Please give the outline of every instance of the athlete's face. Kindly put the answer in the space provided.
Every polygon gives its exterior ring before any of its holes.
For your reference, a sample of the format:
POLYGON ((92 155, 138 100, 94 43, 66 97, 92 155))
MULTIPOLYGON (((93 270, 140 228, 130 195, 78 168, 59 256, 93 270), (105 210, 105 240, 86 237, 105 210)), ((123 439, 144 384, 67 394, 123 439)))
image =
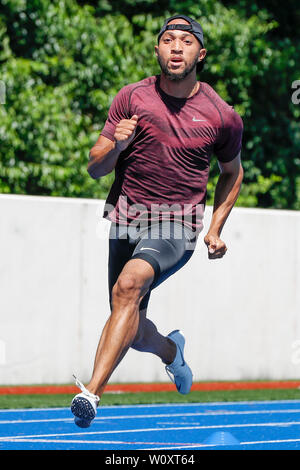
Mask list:
MULTIPOLYGON (((165 31, 161 37, 158 46, 155 46, 155 51, 162 71, 171 81, 179 81, 183 79, 188 75, 194 71, 198 62, 204 59, 206 52, 194 35, 186 31, 180 30, 172 30, 168 31, 165 31)), ((182 19, 175 19, 168 24, 189 24, 188 22, 182 19)))

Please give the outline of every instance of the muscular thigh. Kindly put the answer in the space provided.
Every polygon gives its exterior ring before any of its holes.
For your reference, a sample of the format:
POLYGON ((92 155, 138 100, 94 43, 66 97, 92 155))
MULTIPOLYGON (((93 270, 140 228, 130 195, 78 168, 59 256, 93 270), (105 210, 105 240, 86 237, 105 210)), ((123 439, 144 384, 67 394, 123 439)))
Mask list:
POLYGON ((112 290, 121 273, 128 273, 134 267, 133 260, 146 261, 145 270, 147 265, 153 268, 153 278, 150 284, 146 282, 147 289, 145 290, 145 294, 140 304, 140 311, 147 309, 151 291, 165 280, 172 275, 187 263, 193 253, 190 242, 191 237, 191 233, 183 231, 183 227, 176 224, 166 224, 162 222, 138 233, 129 230, 126 236, 119 238, 114 236, 114 232, 110 235, 109 266, 109 281, 110 303, 112 298, 112 290))
POLYGON ((156 287, 186 264, 193 254, 194 245, 191 244, 191 232, 185 231, 182 226, 177 224, 163 223, 163 222, 152 227, 148 231, 143 233, 140 240, 133 253, 132 258, 138 258, 148 260, 153 266, 155 273, 154 280, 151 289, 156 287))
POLYGON ((112 310, 112 303, 113 289, 119 279, 124 280, 132 278, 137 282, 137 286, 141 291, 141 296, 146 298, 142 299, 143 305, 139 308, 146 309, 149 299, 150 293, 148 293, 149 288, 153 281, 154 274, 152 266, 143 260, 139 259, 131 259, 136 245, 129 237, 123 236, 122 233, 119 239, 120 233, 116 234, 116 228, 112 223, 109 240, 109 258, 108 265, 109 295, 110 305, 112 310))

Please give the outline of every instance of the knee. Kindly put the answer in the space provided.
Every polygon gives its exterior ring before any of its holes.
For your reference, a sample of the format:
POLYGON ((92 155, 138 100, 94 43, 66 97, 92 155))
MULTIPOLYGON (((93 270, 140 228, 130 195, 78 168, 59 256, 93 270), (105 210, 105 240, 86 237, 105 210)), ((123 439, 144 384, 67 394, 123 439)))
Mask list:
POLYGON ((140 294, 140 290, 141 290, 139 286, 136 278, 130 274, 126 274, 120 276, 113 288, 112 295, 113 299, 126 300, 127 302, 134 301, 138 301, 140 294))

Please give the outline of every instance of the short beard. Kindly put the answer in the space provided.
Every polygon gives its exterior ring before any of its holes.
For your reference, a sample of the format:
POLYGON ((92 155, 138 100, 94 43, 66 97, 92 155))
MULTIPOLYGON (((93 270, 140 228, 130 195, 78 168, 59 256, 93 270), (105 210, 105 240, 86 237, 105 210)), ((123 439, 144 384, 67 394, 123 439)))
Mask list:
POLYGON ((163 73, 169 80, 178 82, 186 78, 189 74, 193 72, 196 67, 198 63, 198 58, 197 56, 191 65, 186 67, 184 71, 180 73, 175 73, 170 71, 167 66, 167 63, 164 63, 159 55, 156 57, 158 58, 158 62, 163 73))

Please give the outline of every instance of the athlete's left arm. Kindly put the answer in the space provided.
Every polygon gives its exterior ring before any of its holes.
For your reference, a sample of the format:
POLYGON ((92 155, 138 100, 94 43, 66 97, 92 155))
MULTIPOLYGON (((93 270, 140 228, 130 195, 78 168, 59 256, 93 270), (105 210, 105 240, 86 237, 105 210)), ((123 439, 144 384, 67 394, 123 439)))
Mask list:
POLYGON ((220 258, 224 256, 227 250, 226 244, 220 238, 223 227, 238 197, 243 179, 243 169, 241 163, 240 152, 231 162, 218 162, 220 170, 220 175, 215 189, 213 213, 211 223, 207 234, 204 238, 204 241, 208 248, 208 255, 210 259, 220 258))

